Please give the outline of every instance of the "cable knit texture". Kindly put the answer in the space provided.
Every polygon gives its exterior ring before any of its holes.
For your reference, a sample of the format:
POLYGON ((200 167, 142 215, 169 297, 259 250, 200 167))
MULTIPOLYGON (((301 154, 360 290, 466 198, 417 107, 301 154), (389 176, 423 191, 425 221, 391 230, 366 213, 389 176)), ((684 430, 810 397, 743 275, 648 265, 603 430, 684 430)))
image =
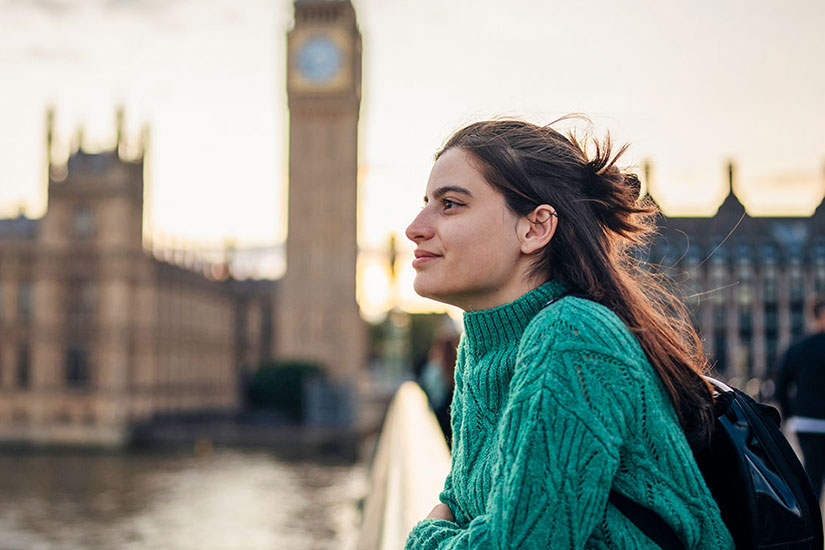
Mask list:
POLYGON ((688 549, 733 549, 733 542, 696 465, 667 394, 636 338, 612 311, 592 301, 568 295, 547 306, 565 291, 560 283, 551 281, 506 305, 464 315, 465 329, 459 348, 452 416, 454 443, 451 470, 440 499, 450 507, 457 521, 425 520, 416 525, 406 542, 406 550, 487 549, 547 549, 610 548, 624 549, 659 548, 607 501, 611 487, 658 513, 672 527, 688 549))

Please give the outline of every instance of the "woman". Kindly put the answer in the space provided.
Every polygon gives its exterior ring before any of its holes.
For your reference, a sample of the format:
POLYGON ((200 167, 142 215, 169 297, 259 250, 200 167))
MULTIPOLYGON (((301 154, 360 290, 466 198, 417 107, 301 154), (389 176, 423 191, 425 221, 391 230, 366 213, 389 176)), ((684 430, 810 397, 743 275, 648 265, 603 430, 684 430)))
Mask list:
POLYGON ((451 470, 437 506, 409 535, 406 550, 455 549, 658 548, 607 499, 611 489, 653 511, 669 525, 686 548, 726 549, 734 545, 692 456, 691 445, 700 447, 709 440, 712 423, 712 394, 699 374, 706 367, 699 341, 679 303, 634 261, 634 247, 651 234, 655 206, 639 199, 639 178, 620 170, 608 139, 589 157, 577 141, 552 129, 516 120, 496 120, 473 124, 455 133, 438 154, 427 185, 424 208, 407 229, 407 237, 415 242, 415 290, 421 295, 463 308, 465 329, 458 351, 455 394, 452 407, 453 449, 451 470))

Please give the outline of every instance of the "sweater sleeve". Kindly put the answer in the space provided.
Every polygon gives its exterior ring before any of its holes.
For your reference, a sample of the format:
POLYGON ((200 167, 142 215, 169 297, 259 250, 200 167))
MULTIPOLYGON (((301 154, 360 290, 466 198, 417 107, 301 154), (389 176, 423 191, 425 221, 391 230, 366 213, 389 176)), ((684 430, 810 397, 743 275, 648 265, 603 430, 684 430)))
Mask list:
POLYGON ((509 396, 499 429, 499 443, 493 475, 493 486, 486 513, 475 518, 464 529, 451 522, 426 520, 418 525, 407 542, 406 550, 583 548, 603 515, 612 481, 619 465, 619 450, 625 426, 619 406, 610 403, 610 383, 601 391, 596 388, 601 373, 616 373, 614 358, 605 357, 606 350, 595 350, 592 343, 584 343, 562 330, 528 330, 522 341, 509 396))

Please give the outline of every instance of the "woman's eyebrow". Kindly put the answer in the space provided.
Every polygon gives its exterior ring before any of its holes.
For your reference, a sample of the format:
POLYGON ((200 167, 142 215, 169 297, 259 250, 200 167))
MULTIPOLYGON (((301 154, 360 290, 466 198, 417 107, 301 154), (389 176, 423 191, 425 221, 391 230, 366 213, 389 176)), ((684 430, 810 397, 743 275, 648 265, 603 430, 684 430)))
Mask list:
MULTIPOLYGON (((452 192, 462 194, 468 197, 472 197, 472 193, 467 189, 463 187, 459 186, 442 186, 433 191, 432 195, 434 200, 436 200, 444 195, 452 192)), ((424 202, 426 203, 428 200, 427 196, 424 196, 424 202)))

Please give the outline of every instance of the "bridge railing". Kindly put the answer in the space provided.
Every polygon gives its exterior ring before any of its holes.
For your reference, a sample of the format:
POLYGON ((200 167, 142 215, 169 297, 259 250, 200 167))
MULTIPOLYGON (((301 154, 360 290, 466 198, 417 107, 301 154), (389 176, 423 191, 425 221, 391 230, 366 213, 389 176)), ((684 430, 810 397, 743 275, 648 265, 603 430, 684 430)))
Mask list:
POLYGON ((357 548, 361 550, 399 550, 403 548, 406 537, 413 526, 427 515, 436 504, 450 465, 450 454, 438 423, 428 404, 426 396, 416 382, 405 382, 397 391, 389 407, 379 438, 375 455, 370 472, 370 491, 364 505, 362 526, 357 548))

